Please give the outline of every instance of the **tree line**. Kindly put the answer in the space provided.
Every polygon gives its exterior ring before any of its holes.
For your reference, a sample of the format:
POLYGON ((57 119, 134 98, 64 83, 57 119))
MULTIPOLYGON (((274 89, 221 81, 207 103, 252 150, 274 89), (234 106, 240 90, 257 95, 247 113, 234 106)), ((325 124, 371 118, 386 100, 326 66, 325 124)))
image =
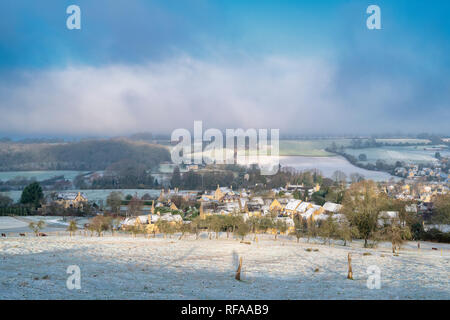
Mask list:
POLYGON ((91 140, 78 142, 55 144, 41 144, 31 145, 26 148, 15 148, 9 147, 4 149, 0 148, 0 171, 27 170, 72 170, 89 171, 104 170, 113 164, 121 161, 125 159, 132 159, 136 162, 144 165, 148 168, 154 168, 162 162, 170 160, 169 150, 162 146, 139 142, 130 141, 125 139, 110 139, 108 140, 91 140))

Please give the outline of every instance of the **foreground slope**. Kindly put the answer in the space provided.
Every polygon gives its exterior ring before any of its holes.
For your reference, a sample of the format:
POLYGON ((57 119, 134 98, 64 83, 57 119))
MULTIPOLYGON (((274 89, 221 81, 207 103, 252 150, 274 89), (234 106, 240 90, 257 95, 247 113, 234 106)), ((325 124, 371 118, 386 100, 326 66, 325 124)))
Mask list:
POLYGON ((286 239, 273 240, 269 235, 250 245, 241 243, 237 240, 226 240, 224 235, 218 240, 188 238, 179 241, 174 237, 170 239, 146 239, 142 237, 133 238, 127 235, 113 237, 55 236, 44 237, 0 238, 0 299, 450 299, 450 245, 423 243, 419 251, 414 243, 409 243, 399 256, 393 256, 387 243, 376 249, 362 249, 360 243, 353 243, 351 247, 321 245, 286 239), (79 265, 81 272, 81 290, 69 290, 66 286, 68 265, 79 265), (377 265, 381 271, 381 289, 367 289, 367 267, 377 265), (243 257, 243 282, 234 280, 238 257, 243 257), (354 280, 347 280, 347 252, 352 252, 354 280), (438 245, 439 250, 430 250, 438 245), (367 251, 372 255, 362 255, 367 251))

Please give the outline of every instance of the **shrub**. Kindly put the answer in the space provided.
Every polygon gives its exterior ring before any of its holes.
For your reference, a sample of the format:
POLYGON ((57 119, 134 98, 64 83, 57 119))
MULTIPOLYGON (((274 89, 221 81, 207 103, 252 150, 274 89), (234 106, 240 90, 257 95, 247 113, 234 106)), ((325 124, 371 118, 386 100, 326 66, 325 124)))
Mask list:
POLYGON ((34 232, 36 236, 39 236, 39 234, 42 228, 44 228, 45 224, 45 222, 41 220, 40 219, 37 223, 31 222, 29 224, 29 228, 34 232))
POLYGON ((70 233, 70 235, 71 237, 74 231, 75 233, 78 229, 77 225, 75 221, 76 220, 71 220, 69 223, 68 228, 67 226, 67 231, 71 232, 70 233))

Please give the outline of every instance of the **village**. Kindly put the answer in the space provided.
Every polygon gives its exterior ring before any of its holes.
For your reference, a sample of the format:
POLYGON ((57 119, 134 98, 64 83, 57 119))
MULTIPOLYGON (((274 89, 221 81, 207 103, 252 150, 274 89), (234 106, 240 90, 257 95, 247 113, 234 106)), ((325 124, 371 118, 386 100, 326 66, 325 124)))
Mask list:
MULTIPOLYGON (((273 319, 326 309, 336 314, 355 314, 355 306, 342 302, 325 309, 310 300, 418 300, 396 310, 401 318, 416 308, 429 314, 438 309, 419 300, 450 300, 450 19, 450 1, 382 1, 370 4, 363 0, 281 1, 154 0, 110 1, 16 1, 0 1, 0 113, 3 121, 0 127, 0 300, 114 300, 112 307, 95 308, 100 315, 126 313, 137 310, 131 300, 142 300, 143 314, 171 319, 200 318, 222 319, 253 315, 273 319)), ((28 309, 36 315, 47 315, 51 309, 40 301, 28 309)), ((89 308, 65 308, 85 318, 89 308)), ((23 310, 14 302, 9 313, 14 315, 23 310)))
MULTIPOLYGON (((41 208, 39 212, 46 212, 55 207, 72 214, 63 217, 65 221, 69 221, 85 211, 95 216, 88 223, 76 227, 84 228, 99 235, 108 230, 154 235, 158 233, 170 234, 208 231, 208 234, 223 232, 238 232, 243 239, 249 233, 255 234, 260 233, 294 235, 313 237, 326 234, 330 231, 321 229, 336 228, 335 233, 327 236, 350 239, 344 230, 338 230, 337 226, 349 227, 350 223, 348 211, 358 211, 356 207, 347 208, 347 215, 343 207, 344 195, 351 188, 353 184, 335 182, 331 186, 324 183, 307 186, 303 184, 287 184, 283 187, 267 189, 243 188, 234 191, 232 186, 226 187, 217 186, 215 190, 193 191, 176 188, 161 189, 159 196, 154 198, 147 194, 141 197, 134 195, 125 196, 118 191, 111 192, 104 206, 99 206, 88 199, 83 192, 74 193, 62 192, 56 194, 53 199, 41 208), (100 222, 103 218, 109 222, 100 222)), ((409 230, 418 228, 424 232, 434 228, 442 232, 449 232, 449 225, 446 219, 437 220, 436 207, 432 202, 439 198, 448 199, 450 189, 448 184, 409 180, 409 184, 405 181, 377 183, 370 186, 378 194, 383 195, 385 203, 375 214, 379 225, 391 221, 401 222, 404 227, 408 223, 409 230)), ((364 180, 354 184, 362 188, 368 188, 364 180)), ((405 240, 419 237, 415 229, 416 234, 405 238, 405 240)))
MULTIPOLYGON (((4 257, 0 272, 4 280, 0 284, 0 298, 40 298, 44 289, 48 298, 85 299, 343 299, 448 299, 448 268, 449 251, 448 242, 447 224, 430 225, 436 220, 425 217, 429 212, 433 215, 442 213, 441 197, 448 197, 448 189, 420 188, 360 181, 346 186, 336 184, 334 188, 345 188, 347 196, 335 202, 327 201, 318 205, 317 194, 325 186, 318 184, 311 186, 288 184, 284 187, 269 190, 239 189, 217 186, 215 190, 200 192, 166 188, 155 199, 145 196, 122 200, 113 191, 107 202, 107 207, 83 216, 32 216, 0 217, 9 221, 16 218, 24 225, 29 220, 31 232, 5 232, 0 244, 4 257), (68 290, 64 284, 66 267, 76 264, 82 275, 79 290, 68 290), (370 272, 374 268, 380 272, 380 286, 370 285, 370 272), (418 200, 427 196, 436 201, 432 207, 418 200), (408 195, 413 201, 400 200, 401 195, 408 195), (61 227, 46 230, 46 224, 61 227), (365 212, 363 217, 354 207, 365 212)), ((84 193, 61 193, 56 194, 55 201, 60 208, 82 210, 92 205, 84 193)))

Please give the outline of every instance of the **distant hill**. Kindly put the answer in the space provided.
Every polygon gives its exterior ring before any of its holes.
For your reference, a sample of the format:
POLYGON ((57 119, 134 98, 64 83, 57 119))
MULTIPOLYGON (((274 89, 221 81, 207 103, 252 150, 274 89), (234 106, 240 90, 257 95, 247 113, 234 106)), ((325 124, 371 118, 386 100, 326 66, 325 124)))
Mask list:
POLYGON ((144 142, 139 142, 122 139, 111 139, 107 140, 93 140, 69 143, 55 143, 25 144, 8 142, 0 143, 0 171, 41 170, 104 170, 112 164, 125 160, 132 160, 149 168, 154 168, 162 162, 170 160, 170 155, 168 149, 159 145, 155 145, 144 142))

